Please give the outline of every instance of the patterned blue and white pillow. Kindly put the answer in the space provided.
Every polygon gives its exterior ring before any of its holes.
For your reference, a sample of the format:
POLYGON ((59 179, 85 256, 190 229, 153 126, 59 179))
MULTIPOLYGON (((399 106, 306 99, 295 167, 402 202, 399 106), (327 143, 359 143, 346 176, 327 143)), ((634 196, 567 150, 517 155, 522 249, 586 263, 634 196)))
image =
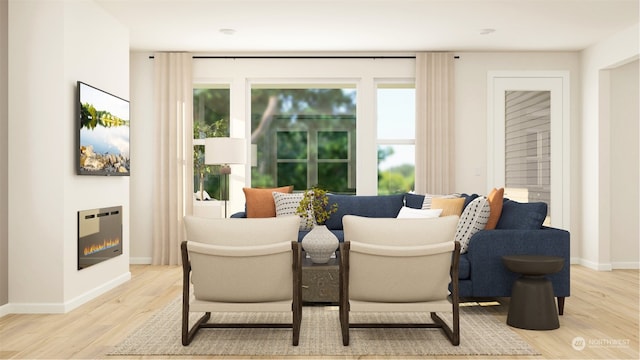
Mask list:
POLYGON ((479 231, 484 229, 489 218, 490 212, 490 206, 486 197, 482 196, 475 199, 464 209, 457 226, 455 240, 460 242, 461 246, 461 253, 466 253, 467 251, 470 239, 473 235, 479 231))
MULTIPOLYGON (((304 193, 290 193, 272 192, 276 210, 276 217, 283 216, 297 215, 296 212, 300 202, 303 199, 304 193)), ((308 211, 308 215, 307 219, 301 217, 300 225, 299 229, 303 231, 307 231, 312 229, 315 222, 313 211, 308 211)))

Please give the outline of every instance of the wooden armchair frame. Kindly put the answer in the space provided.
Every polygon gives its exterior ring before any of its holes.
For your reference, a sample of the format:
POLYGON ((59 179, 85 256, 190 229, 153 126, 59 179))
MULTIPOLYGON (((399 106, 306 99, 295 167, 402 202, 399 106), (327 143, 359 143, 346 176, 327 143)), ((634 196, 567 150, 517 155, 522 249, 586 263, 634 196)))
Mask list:
POLYGON ((293 263, 292 270, 294 273, 292 311, 293 321, 291 324, 285 323, 209 323, 211 316, 211 312, 207 312, 195 322, 191 328, 189 328, 190 288, 190 282, 191 266, 189 260, 187 248, 187 243, 185 240, 181 245, 183 268, 183 290, 182 313, 182 345, 188 346, 200 328, 292 328, 293 336, 292 345, 298 346, 302 314, 302 289, 301 284, 302 280, 301 259, 300 245, 296 242, 292 242, 293 258, 293 263))
MULTIPOLYGON (((340 270, 339 279, 340 283, 339 308, 342 337, 344 346, 349 345, 349 328, 440 328, 454 346, 460 345, 460 327, 458 273, 460 250, 460 243, 452 240, 453 250, 448 250, 451 255, 451 261, 449 272, 451 279, 451 291, 448 299, 451 305, 452 317, 452 326, 450 326, 434 311, 430 311, 430 316, 433 321, 432 323, 350 323, 349 314, 351 307, 349 293, 351 263, 350 265, 351 241, 345 240, 340 246, 340 270)), ((385 312, 402 311, 411 311, 402 308, 405 304, 411 307, 411 303, 400 303, 384 303, 387 308, 394 308, 396 304, 398 309, 390 310, 384 310, 385 312)), ((435 244, 427 246, 437 246, 441 244, 435 244)), ((442 308, 440 304, 436 307, 442 308)))

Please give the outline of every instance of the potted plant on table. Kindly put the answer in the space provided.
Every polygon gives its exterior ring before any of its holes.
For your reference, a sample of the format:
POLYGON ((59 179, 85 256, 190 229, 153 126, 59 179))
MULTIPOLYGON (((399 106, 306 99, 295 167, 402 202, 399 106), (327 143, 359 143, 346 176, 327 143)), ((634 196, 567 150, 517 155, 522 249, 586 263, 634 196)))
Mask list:
POLYGON ((297 209, 296 214, 303 218, 307 223, 308 228, 313 226, 312 230, 302 239, 302 248, 307 252, 314 263, 327 263, 339 245, 337 237, 328 229, 325 224, 332 214, 336 212, 338 208, 337 203, 329 204, 327 191, 315 186, 305 191, 297 209))

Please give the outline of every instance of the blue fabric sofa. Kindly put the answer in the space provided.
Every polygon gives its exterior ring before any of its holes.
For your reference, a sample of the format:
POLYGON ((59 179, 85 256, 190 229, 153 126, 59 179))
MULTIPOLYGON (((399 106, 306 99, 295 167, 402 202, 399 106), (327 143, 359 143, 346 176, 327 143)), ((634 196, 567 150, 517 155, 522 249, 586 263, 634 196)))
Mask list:
MULTIPOLYGON (((467 252, 460 255, 459 270, 459 293, 461 298, 483 298, 510 297, 512 284, 520 275, 507 270, 502 261, 502 256, 509 255, 538 255, 563 257, 564 265, 561 271, 548 276, 554 289, 554 294, 557 298, 559 314, 563 315, 565 298, 570 296, 570 233, 565 230, 541 225, 547 212, 547 207, 545 203, 520 203, 504 198, 503 207, 496 229, 479 231, 471 237, 467 252)), ((424 199, 422 195, 406 194, 406 203, 408 207, 420 208, 424 199)), ((478 194, 462 194, 465 199, 465 208, 478 194)))
MULTIPOLYGON (((541 225, 547 210, 546 203, 519 203, 504 198, 502 213, 495 230, 481 230, 471 237, 467 252, 461 255, 459 269, 459 293, 461 298, 485 298, 510 297, 512 284, 519 275, 506 269, 502 262, 502 256, 523 254, 532 255, 558 256, 564 258, 565 264, 561 271, 548 276, 552 283, 555 295, 558 300, 558 313, 563 314, 565 297, 570 296, 570 235, 568 231, 541 225)), ((344 239, 342 217, 348 214, 369 217, 388 218, 397 216, 403 206, 420 209, 425 196, 411 193, 395 195, 362 196, 329 194, 329 204, 338 203, 338 209, 326 223, 327 228, 333 232, 342 243, 344 239)), ((465 206, 479 195, 462 194, 465 199, 465 206)), ((231 217, 246 217, 245 212, 238 212, 231 217)), ((299 241, 309 232, 299 231, 299 241)))

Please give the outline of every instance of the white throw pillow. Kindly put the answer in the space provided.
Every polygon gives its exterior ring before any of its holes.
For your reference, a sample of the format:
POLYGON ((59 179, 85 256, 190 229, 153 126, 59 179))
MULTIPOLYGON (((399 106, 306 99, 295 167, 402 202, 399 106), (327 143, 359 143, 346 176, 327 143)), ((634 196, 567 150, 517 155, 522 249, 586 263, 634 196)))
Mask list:
POLYGON ((442 212, 442 209, 425 209, 427 210, 420 209, 416 209, 403 206, 396 218, 435 218, 439 217, 442 212))
POLYGON ((470 203, 467 206, 464 210, 459 220, 456 231, 455 240, 459 241, 461 245, 461 253, 466 253, 467 251, 470 239, 473 235, 479 231, 484 229, 489 218, 490 212, 490 206, 486 197, 482 196, 475 199, 470 203))
MULTIPOLYGON (((297 215, 296 212, 300 202, 303 199, 304 193, 292 193, 272 192, 276 210, 276 217, 284 216, 297 215)), ((305 231, 311 230, 315 222, 313 212, 309 211, 308 213, 310 221, 304 218, 300 217, 300 230, 305 231)))

